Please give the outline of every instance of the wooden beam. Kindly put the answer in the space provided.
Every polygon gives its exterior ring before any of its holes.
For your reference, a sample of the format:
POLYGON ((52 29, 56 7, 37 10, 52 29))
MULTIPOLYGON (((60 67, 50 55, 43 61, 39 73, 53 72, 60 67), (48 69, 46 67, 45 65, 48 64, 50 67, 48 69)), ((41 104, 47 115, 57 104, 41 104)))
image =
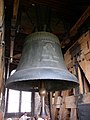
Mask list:
POLYGON ((4 0, 0 0, 0 28, 2 26, 4 17, 4 0))
POLYGON ((19 2, 19 0, 14 0, 14 4, 13 13, 12 22, 12 26, 15 27, 16 25, 17 18, 18 14, 19 2))
MULTIPOLYGON (((71 108, 71 109, 75 108, 73 109, 77 108, 77 103, 80 98, 80 95, 82 95, 81 100, 80 100, 82 104, 90 104, 90 92, 83 94, 81 94, 81 93, 76 96, 75 95, 69 96, 67 96, 61 99, 62 102, 64 98, 65 107, 66 109, 71 108)), ((57 99, 57 104, 58 102, 60 106, 64 103, 61 104, 59 97, 57 97, 56 101, 57 99)), ((56 106, 58 105, 56 104, 55 104, 56 106)), ((57 106, 56 108, 58 108, 57 106)))
POLYGON ((4 0, 0 0, 0 95, 3 90, 4 86, 4 76, 3 78, 4 70, 4 0))
POLYGON ((4 76, 3 78, 4 70, 4 30, 3 26, 2 26, 0 34, 0 94, 3 90, 4 86, 4 76))
POLYGON ((72 27, 69 33, 71 37, 72 36, 74 35, 78 32, 77 31, 79 28, 85 21, 90 15, 90 5, 86 10, 78 20, 74 26, 72 27))
POLYGON ((66 120, 67 119, 68 109, 67 111, 66 106, 65 99, 67 95, 68 97, 68 90, 64 91, 63 90, 61 95, 64 96, 62 98, 62 102, 61 103, 63 104, 60 105, 59 116, 58 115, 59 119, 60 120, 66 120))
POLYGON ((10 61, 12 64, 13 60, 13 52, 14 46, 14 42, 16 31, 17 18, 18 14, 19 2, 19 0, 14 0, 14 2, 13 15, 11 25, 12 26, 11 31, 11 35, 10 40, 11 38, 10 49, 10 61))
POLYGON ((16 19, 17 17, 19 4, 19 0, 14 0, 14 4, 13 13, 13 18, 16 19))
POLYGON ((51 120, 53 120, 53 103, 52 105, 53 101, 52 94, 54 93, 50 92, 49 95, 49 104, 50 114, 51 120))
POLYGON ((74 107, 73 109, 72 107, 70 115, 70 120, 77 120, 77 111, 74 107))
POLYGON ((3 54, 2 49, 0 46, 0 91, 1 93, 2 85, 3 78, 2 75, 3 77, 3 73, 2 62, 2 52, 3 54))
MULTIPOLYGON (((89 16, 90 18, 90 5, 81 16, 75 24, 70 30, 69 33, 70 37, 75 36, 75 35, 77 32, 77 31, 80 27, 87 19, 89 16)), ((67 39, 63 39, 61 43, 62 48, 65 48, 66 45, 70 43, 70 39, 68 38, 69 39, 65 38, 67 39)))
MULTIPOLYGON (((57 119, 56 118, 56 106, 54 106, 53 110, 53 120, 57 119)), ((55 92, 54 103, 54 105, 56 104, 58 96, 58 92, 59 91, 55 92)))
POLYGON ((83 86, 81 73, 79 66, 78 69, 78 74, 79 86, 79 90, 80 94, 83 94, 83 86))

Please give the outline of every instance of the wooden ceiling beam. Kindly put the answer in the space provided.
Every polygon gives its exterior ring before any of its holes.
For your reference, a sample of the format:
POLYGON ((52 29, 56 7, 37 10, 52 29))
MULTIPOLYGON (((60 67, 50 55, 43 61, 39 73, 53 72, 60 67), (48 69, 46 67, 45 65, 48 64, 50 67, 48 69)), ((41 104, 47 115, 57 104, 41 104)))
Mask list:
MULTIPOLYGON (((47 1, 43 0, 44 1, 40 0, 41 1, 37 0, 29 0, 31 1, 25 0, 26 1, 22 0, 22 4, 28 6, 35 4, 46 6, 50 7, 56 10, 60 10, 61 7, 59 6, 62 6, 62 9, 65 5, 66 4, 58 1, 52 1, 54 0, 49 1, 45 0, 47 1)), ((65 8, 64 7, 64 9, 65 9, 65 8)))
POLYGON ((79 28, 86 20, 90 15, 90 5, 86 10, 78 20, 75 25, 71 28, 69 32, 70 36, 74 36, 77 32, 77 31, 79 28))
MULTIPOLYGON (((86 21, 89 16, 90 18, 90 5, 81 16, 75 24, 70 30, 69 33, 69 37, 71 37, 75 36, 78 30, 82 24, 86 21)), ((65 46, 68 46, 66 45, 70 43, 70 39, 68 38, 64 39, 63 39, 61 43, 62 48, 65 48, 65 46)), ((69 45, 69 47, 70 47, 70 46, 69 45)))

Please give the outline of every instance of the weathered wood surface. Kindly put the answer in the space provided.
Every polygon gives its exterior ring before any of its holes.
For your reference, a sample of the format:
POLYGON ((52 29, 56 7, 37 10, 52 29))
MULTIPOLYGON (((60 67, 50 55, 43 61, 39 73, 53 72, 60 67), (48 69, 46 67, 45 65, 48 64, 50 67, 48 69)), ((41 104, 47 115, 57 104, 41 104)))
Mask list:
MULTIPOLYGON (((74 73, 74 66, 76 63, 74 61, 75 56, 77 60, 76 60, 79 64, 85 75, 89 83, 90 83, 90 73, 89 75, 90 67, 90 30, 87 31, 87 32, 82 35, 81 36, 71 47, 72 48, 69 48, 64 56, 66 65, 69 71, 72 71, 70 72, 74 73)), ((80 73, 78 69, 78 72, 79 76, 78 76, 80 79, 80 73)), ((80 84, 82 84, 81 82, 80 84)), ((82 93, 81 91, 80 93, 82 93)))
POLYGON ((55 94, 54 101, 53 114, 53 120, 55 120, 57 115, 56 116, 57 112, 56 109, 56 105, 55 105, 57 102, 58 95, 58 91, 56 91, 55 94))
POLYGON ((70 116, 70 120, 77 120, 77 112, 76 108, 72 108, 71 111, 70 116))
MULTIPOLYGON (((89 29, 86 33, 82 34, 78 40, 70 47, 64 55, 65 60, 67 67, 68 65, 68 64, 72 62, 73 58, 73 57, 77 56, 77 59, 78 61, 83 60, 84 57, 86 59, 87 54, 89 54, 90 52, 90 31, 89 29)), ((88 59, 89 61, 89 58, 88 59)))
POLYGON ((14 43, 16 31, 17 27, 16 29, 17 20, 18 12, 19 4, 19 0, 14 0, 13 12, 11 24, 12 28, 11 27, 11 32, 10 41, 11 39, 10 46, 10 61, 12 64, 13 60, 13 55, 14 43))
POLYGON ((83 94, 83 86, 81 73, 79 66, 78 69, 78 74, 79 86, 79 93, 82 94, 83 94))
POLYGON ((57 97, 56 103, 59 103, 58 105, 56 104, 54 105, 56 105, 56 109, 60 107, 59 113, 59 120, 78 120, 77 113, 77 108, 79 103, 79 105, 82 104, 90 104, 90 92, 89 94, 90 89, 88 88, 89 86, 87 84, 86 79, 90 84, 90 30, 89 30, 85 33, 82 34, 84 35, 81 35, 79 39, 71 46, 72 47, 68 49, 64 56, 66 65, 69 71, 76 75, 77 72, 77 76, 79 80, 80 85, 79 86, 79 90, 78 94, 75 94, 75 89, 73 90, 73 94, 72 96, 66 95, 64 95, 68 93, 66 91, 61 93, 64 93, 62 94, 61 94, 61 100, 59 99, 60 95, 59 97, 57 97), (84 79, 83 77, 82 79, 82 71, 84 71, 83 72, 85 75, 84 79), (75 67, 76 65, 77 69, 75 71, 75 67), (81 68, 83 70, 81 71, 81 68), (60 106, 59 105, 60 104, 60 106))
POLYGON ((88 104, 89 103, 90 105, 90 93, 86 93, 88 94, 84 94, 82 100, 82 104, 88 104))
POLYGON ((0 91, 2 87, 2 84, 3 74, 3 70, 2 61, 2 48, 0 48, 0 91))
POLYGON ((0 0, 0 28, 2 26, 4 19, 4 0, 0 0))
MULTIPOLYGON (((64 100, 65 108, 77 108, 77 104, 78 104, 80 100, 80 104, 90 104, 90 92, 80 95, 74 96, 75 95, 69 96, 63 96, 65 97, 61 99, 58 99, 61 97, 57 97, 57 100, 56 100, 58 104, 58 106, 59 104, 61 108, 61 106, 63 102, 62 102, 64 98, 64 100)), ((57 104, 53 104, 56 105, 57 106, 57 104)), ((59 107, 55 107, 57 108, 59 107)))
POLYGON ((3 17, 4 13, 3 7, 4 5, 3 6, 4 2, 3 0, 0 0, 0 94, 3 88, 3 86, 4 82, 3 84, 4 78, 4 20, 3 22, 4 19, 4 15, 3 17))
MULTIPOLYGON (((60 104, 60 108, 58 118, 58 120, 78 120, 77 113, 78 115, 78 111, 77 110, 79 105, 83 105, 81 104, 86 105, 86 104, 90 105, 90 93, 86 93, 88 94, 84 94, 76 96, 72 95, 73 96, 63 96, 61 100, 57 97, 57 103, 61 103, 60 104), (69 108, 69 112, 68 110, 69 108)), ((56 105, 55 109, 56 107, 57 109, 57 104, 55 104, 56 105)))
POLYGON ((3 84, 4 80, 4 47, 2 43, 3 39, 2 41, 3 38, 3 35, 1 31, 0 34, 0 94, 4 86, 3 87, 4 82, 3 84))
POLYGON ((76 101, 75 96, 67 96, 65 99, 66 108, 76 108, 76 101))
POLYGON ((4 103, 2 95, 3 94, 4 84, 4 0, 0 0, 0 120, 1 120, 5 119, 3 118, 3 114, 4 108, 3 109, 4 105, 3 103, 4 103))
POLYGON ((19 6, 19 0, 14 0, 14 4, 13 13, 13 19, 17 19, 18 10, 19 6))

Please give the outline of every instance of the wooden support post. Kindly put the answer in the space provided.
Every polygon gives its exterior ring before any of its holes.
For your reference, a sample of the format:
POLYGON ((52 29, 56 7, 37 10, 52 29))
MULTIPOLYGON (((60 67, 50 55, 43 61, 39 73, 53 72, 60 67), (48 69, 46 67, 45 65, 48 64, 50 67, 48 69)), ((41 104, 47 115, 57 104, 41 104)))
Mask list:
MULTIPOLYGON (((14 62, 13 61, 13 53, 14 45, 15 33, 15 28, 14 30, 14 36, 10 37, 11 40, 10 45, 10 63, 14 62)), ((12 28, 11 31, 12 32, 12 28)), ((12 34, 13 33, 11 33, 11 34, 12 34)))
POLYGON ((4 120, 4 116, 2 111, 0 109, 0 120, 4 120))
POLYGON ((79 64, 85 75, 89 83, 90 83, 90 72, 89 74, 90 66, 90 61, 87 61, 85 58, 85 60, 80 62, 79 64))
POLYGON ((3 92, 4 90, 4 83, 5 85, 4 80, 4 47, 5 49, 4 44, 4 0, 0 0, 0 100, 1 98, 0 103, 0 120, 3 120, 4 118, 4 113, 3 115, 4 107, 4 102, 5 102, 3 98, 4 98, 3 92), (2 98, 1 96, 2 93, 2 98))
MULTIPOLYGON (((35 91, 34 90, 32 91, 31 100, 32 101, 31 108, 31 116, 34 117, 35 113, 35 91)), ((34 89, 34 88, 33 87, 33 89, 34 89)))
POLYGON ((83 86, 81 74, 80 68, 78 66, 78 74, 79 84, 80 94, 83 94, 83 86))
POLYGON ((87 85, 87 81, 84 77, 85 80, 84 81, 85 93, 86 93, 90 92, 90 84, 88 83, 87 85), (88 84, 89 84, 89 85, 88 86, 88 84))
POLYGON ((10 61, 12 64, 13 60, 13 52, 14 46, 14 42, 16 31, 17 17, 18 13, 19 1, 20 0, 14 0, 14 2, 13 15, 11 25, 12 26, 11 31, 11 35, 10 40, 11 38, 10 49, 10 61))
POLYGON ((0 28, 2 26, 4 19, 4 0, 0 0, 0 28))
POLYGON ((62 91, 62 99, 61 106, 59 112, 59 120, 66 120, 67 118, 68 110, 66 108, 65 99, 66 95, 67 97, 69 93, 68 94, 69 91, 67 89, 66 91, 62 91))
POLYGON ((14 4, 13 13, 13 19, 17 19, 18 10, 19 4, 19 0, 14 0, 14 4))
MULTIPOLYGON (((2 40, 4 33, 0 32, 0 93, 1 91, 2 90, 4 85, 3 86, 4 79, 3 81, 4 77, 4 47, 2 43, 3 39, 2 40)), ((4 32, 4 31, 3 30, 3 32, 4 32)))
POLYGON ((90 64, 90 60, 89 62, 85 60, 83 62, 82 60, 79 64, 81 71, 82 75, 81 73, 83 84, 83 89, 85 93, 89 92, 90 90, 90 83, 89 85, 90 82, 88 73, 90 68, 89 69, 90 64), (87 69, 88 67, 88 71, 87 69))
POLYGON ((70 119, 71 120, 77 120, 77 113, 76 108, 71 108, 70 119))
POLYGON ((18 12, 19 4, 19 0, 14 0, 14 4, 13 11, 12 24, 11 22, 12 27, 16 27, 17 20, 18 12))
POLYGON ((66 118, 66 113, 64 116, 65 110, 65 106, 64 97, 62 100, 61 106, 59 112, 59 118, 60 120, 64 120, 65 116, 66 118))
POLYGON ((57 101, 58 96, 58 92, 55 92, 54 102, 53 113, 53 120, 55 120, 56 116, 56 105, 55 105, 57 101))
POLYGON ((50 92, 49 95, 49 103, 50 115, 51 120, 53 120, 53 112, 52 99, 52 92, 50 92))

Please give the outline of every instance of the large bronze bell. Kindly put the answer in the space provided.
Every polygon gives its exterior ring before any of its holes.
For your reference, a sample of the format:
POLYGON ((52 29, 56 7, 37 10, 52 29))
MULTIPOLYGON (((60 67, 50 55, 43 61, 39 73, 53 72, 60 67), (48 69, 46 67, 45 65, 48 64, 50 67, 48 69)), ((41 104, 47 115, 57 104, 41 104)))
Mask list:
POLYGON ((38 90, 40 86, 40 81, 44 81, 46 90, 49 91, 65 90, 68 89, 78 86, 78 82, 76 77, 69 72, 66 67, 64 62, 63 57, 60 46, 59 40, 56 36, 51 33, 47 32, 37 32, 33 33, 26 38, 26 40, 24 48, 20 62, 15 73, 7 79, 6 83, 6 87, 13 89, 20 90, 32 91, 34 87, 35 91, 39 91, 38 90))

